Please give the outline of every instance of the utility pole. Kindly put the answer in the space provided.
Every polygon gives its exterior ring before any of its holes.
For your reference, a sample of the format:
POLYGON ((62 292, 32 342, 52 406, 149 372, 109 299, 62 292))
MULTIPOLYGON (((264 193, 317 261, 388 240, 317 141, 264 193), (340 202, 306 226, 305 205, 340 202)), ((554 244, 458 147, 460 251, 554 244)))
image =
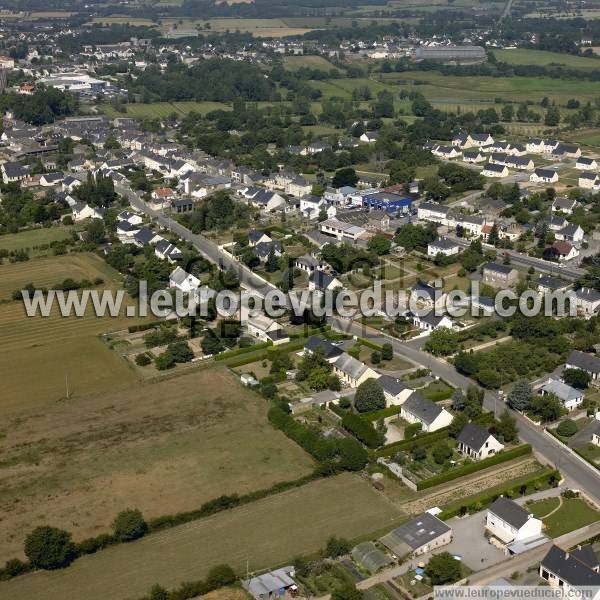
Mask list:
POLYGON ((66 399, 69 400, 70 398, 70 393, 68 379, 68 375, 69 374, 65 373, 65 377, 66 395, 66 399))

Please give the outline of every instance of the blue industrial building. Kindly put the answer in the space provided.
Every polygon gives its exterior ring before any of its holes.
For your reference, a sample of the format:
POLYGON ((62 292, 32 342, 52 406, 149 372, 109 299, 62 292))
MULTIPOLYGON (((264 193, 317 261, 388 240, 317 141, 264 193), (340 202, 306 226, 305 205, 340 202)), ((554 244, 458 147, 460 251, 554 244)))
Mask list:
POLYGON ((363 206, 372 209, 384 210, 387 212, 398 212, 407 213, 410 211, 413 201, 411 197, 407 196, 403 196, 390 192, 380 191, 382 192, 376 192, 363 197, 363 206))

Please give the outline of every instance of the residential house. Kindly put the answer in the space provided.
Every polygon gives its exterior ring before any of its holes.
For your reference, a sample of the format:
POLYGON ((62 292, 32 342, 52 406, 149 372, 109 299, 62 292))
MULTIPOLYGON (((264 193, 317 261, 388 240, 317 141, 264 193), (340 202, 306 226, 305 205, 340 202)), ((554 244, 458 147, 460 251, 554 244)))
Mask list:
POLYGON ((491 134, 486 133, 482 134, 471 134, 470 136, 472 141, 472 145, 481 148, 490 146, 494 144, 494 139, 491 134))
POLYGON ((401 417, 410 423, 421 423, 423 432, 433 432, 448 426, 452 423, 453 417, 445 408, 425 398, 418 393, 414 393, 402 404, 401 411, 401 417))
POLYGON ((135 225, 126 220, 122 220, 117 222, 116 230, 116 234, 119 240, 123 243, 133 243, 134 239, 134 235, 140 231, 140 225, 135 225))
POLYGON ((541 275, 536 282, 536 288, 539 293, 543 295, 547 293, 553 293, 559 291, 566 291, 570 287, 569 283, 557 278, 545 275, 541 275))
POLYGON ((542 521, 536 518, 529 511, 512 500, 501 496, 494 501, 486 511, 485 525, 486 530, 497 540, 506 547, 512 543, 535 538, 540 536, 542 531, 542 521))
POLYGON ((534 169, 535 165, 532 159, 524 156, 515 155, 511 156, 508 156, 505 163, 507 167, 512 168, 519 170, 526 171, 530 171, 534 169))
POLYGON ((462 161, 468 163, 475 164, 486 161, 486 156, 479 148, 474 150, 467 150, 463 151, 463 156, 462 161))
POLYGON ((310 274, 317 270, 322 268, 320 261, 311 255, 304 255, 296 259, 294 264, 295 268, 299 269, 305 272, 310 274))
POLYGON ((565 365, 565 369, 579 369, 588 373, 594 382, 597 382, 600 376, 600 358, 574 349, 567 358, 565 365))
POLYGON ((509 172, 508 168, 504 165, 492 163, 491 162, 485 165, 481 173, 484 177, 499 178, 503 178, 508 176, 509 172))
POLYGON ((103 219, 105 212, 103 208, 93 207, 85 203, 76 203, 72 208, 72 217, 75 222, 78 222, 90 218, 99 219, 103 219))
POLYGON ((363 142, 368 143, 373 143, 377 141, 379 137, 379 132, 377 131, 367 131, 361 135, 359 139, 363 142))
POLYGON ((263 342, 271 341, 275 344, 274 337, 277 341, 279 335, 277 332, 283 330, 282 326, 276 321, 267 317, 267 316, 261 314, 248 318, 246 325, 249 336, 253 338, 258 339, 263 342))
POLYGON ((558 182, 559 178, 558 173, 555 169, 547 168, 536 168, 534 172, 530 175, 530 182, 535 183, 554 183, 558 182))
POLYGON ((316 270, 309 276, 309 290, 314 291, 323 291, 332 290, 343 287, 342 283, 336 278, 328 274, 321 270, 316 270))
POLYGON ((580 175, 578 179, 578 187, 585 189, 591 189, 597 192, 600 188, 600 180, 595 173, 587 172, 580 175))
POLYGON ((571 260, 579 256, 579 250, 571 244, 565 241, 556 241, 552 246, 544 251, 543 258, 546 260, 557 260, 560 262, 571 260))
POLYGON ((437 307, 439 308, 444 306, 447 295, 441 288, 436 288, 420 280, 418 280, 413 286, 409 297, 409 301, 414 304, 430 308, 437 307))
POLYGON ((200 280, 180 267, 176 267, 171 273, 169 279, 169 287, 177 289, 184 293, 189 294, 196 292, 200 285, 200 280))
POLYGON ((449 208, 437 203, 429 202, 422 202, 418 207, 417 212, 417 216, 419 220, 437 223, 449 227, 455 227, 456 223, 455 219, 452 215, 449 208))
POLYGON ((2 177, 4 183, 9 183, 21 181, 29 177, 31 171, 29 166, 24 166, 18 162, 6 162, 1 165, 2 177))
POLYGON ((469 423, 464 426, 457 439, 457 448, 460 453, 475 460, 482 460, 494 455, 503 449, 504 445, 497 440, 486 428, 476 423, 469 423))
POLYGON ((398 378, 388 375, 381 375, 377 381, 379 382, 383 389, 386 400, 388 406, 395 405, 401 405, 414 393, 414 389, 410 388, 407 384, 398 378))
POLYGON ((310 336, 306 341, 302 353, 304 355, 313 354, 317 349, 322 352, 325 359, 330 363, 334 363, 344 352, 339 346, 326 339, 323 339, 317 336, 310 336))
POLYGON ((559 144, 558 140, 548 139, 543 141, 543 153, 546 154, 552 154, 552 153, 559 144))
POLYGON ((166 260, 172 264, 183 257, 182 253, 174 244, 164 239, 159 240, 154 247, 155 254, 159 259, 166 260))
POLYGON ((542 139, 536 138, 531 138, 526 142, 526 147, 527 153, 538 154, 544 153, 544 143, 542 139))
POLYGON ((462 132, 453 137, 452 141, 452 145, 463 149, 472 147, 474 145, 471 137, 468 133, 462 132))
POLYGON ((552 587, 562 588, 564 595, 574 597, 588 597, 592 600, 597 600, 599 596, 598 588, 600 587, 600 567, 596 553, 591 545, 587 543, 567 552, 554 544, 540 563, 539 572, 540 577, 546 581, 552 587), (588 590, 594 590, 591 595, 581 593, 581 588, 588 590))
POLYGON ((583 157, 582 156, 577 159, 575 167, 580 170, 587 171, 594 171, 598 170, 598 163, 595 158, 583 157))
POLYGON ((262 263, 266 263, 270 255, 273 254, 277 257, 280 257, 282 254, 282 249, 280 241, 271 241, 269 242, 263 242, 259 243, 254 246, 254 253, 259 259, 262 263))
POLYGON ((576 200, 571 199, 567 197, 557 197, 554 201, 551 208, 552 212, 559 212, 571 215, 578 204, 576 200))
POLYGON ((435 257, 441 254, 445 256, 452 256, 457 254, 461 251, 461 246, 456 242, 447 238, 439 238, 439 239, 428 244, 428 248, 427 252, 429 257, 435 257))
POLYGON ((261 189, 249 199, 249 203, 253 206, 260 209, 265 212, 272 212, 285 207, 286 201, 284 197, 278 193, 267 190, 261 189))
POLYGON ((62 183, 64 176, 62 172, 56 172, 52 173, 42 174, 39 181, 41 187, 50 187, 55 186, 62 183))
POLYGON ((379 210, 375 209, 370 211, 368 215, 368 226, 373 229, 377 231, 387 231, 390 227, 390 217, 388 212, 384 210, 379 210))
POLYGON ((412 322, 414 326, 424 331, 430 332, 438 328, 445 328, 452 329, 454 326, 451 318, 446 315, 437 315, 433 312, 427 312, 426 314, 410 313, 407 316, 412 322))
POLYGON ((581 155, 581 149, 577 146, 568 144, 560 143, 551 151, 552 158, 561 160, 566 159, 578 159, 581 155))
POLYGON ((577 306, 577 313, 588 319, 598 314, 600 307, 600 292, 592 288, 587 287, 583 287, 575 290, 575 295, 577 306))
POLYGON ((584 237, 584 231, 579 225, 575 224, 570 224, 555 233, 555 238, 560 241, 564 241, 571 242, 578 244, 582 242, 584 237))
POLYGON ((448 544, 452 541, 453 531, 449 525, 429 512, 425 512, 420 515, 408 521, 378 540, 396 556, 401 559, 407 556, 415 557, 432 551, 448 544))
POLYGON ((248 232, 248 244, 250 247, 254 247, 262 243, 269 243, 273 241, 271 237, 263 231, 254 229, 248 232))
POLYGON ((312 190, 312 184, 302 177, 296 177, 288 183, 285 188, 285 192, 290 195, 294 197, 301 198, 310 194, 312 190))
POLYGON ((556 396, 567 410, 570 411, 580 406, 583 400, 584 396, 583 392, 574 388, 557 379, 551 378, 543 385, 542 385, 539 391, 542 396, 552 394, 556 396))
POLYGON ((432 154, 438 157, 446 159, 451 159, 456 158, 462 155, 460 148, 451 146, 435 145, 432 150, 432 154))
POLYGON ((300 200, 300 211, 305 218, 312 219, 318 219, 321 209, 327 209, 327 201, 323 197, 315 195, 309 194, 301 197, 300 200))
POLYGON ((341 242, 355 242, 366 233, 365 229, 359 226, 344 222, 334 218, 332 219, 327 219, 319 224, 319 228, 322 234, 332 237, 341 242))
POLYGON ((591 436, 591 443, 597 446, 600 446, 600 421, 596 419, 592 427, 591 436))
POLYGON ((333 373, 338 376, 342 384, 352 388, 356 388, 365 381, 369 379, 376 379, 380 376, 376 371, 357 359, 344 352, 332 363, 333 367, 333 373))
POLYGON ((143 221, 142 215, 128 211, 123 211, 116 216, 121 221, 126 221, 133 225, 141 225, 143 221))
POLYGON ((482 282, 493 287, 505 289, 513 287, 518 282, 518 271, 510 266, 496 263, 487 263, 483 266, 482 273, 482 282))
POLYGON ((162 237, 149 229, 144 227, 142 227, 138 232, 134 234, 133 238, 133 242, 136 246, 141 247, 154 244, 163 239, 162 237))

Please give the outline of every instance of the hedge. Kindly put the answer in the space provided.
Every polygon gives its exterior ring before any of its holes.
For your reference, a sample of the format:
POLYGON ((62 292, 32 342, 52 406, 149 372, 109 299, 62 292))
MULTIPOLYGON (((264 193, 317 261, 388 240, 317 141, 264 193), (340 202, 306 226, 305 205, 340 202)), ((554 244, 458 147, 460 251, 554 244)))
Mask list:
POLYGON ((559 471, 548 467, 544 472, 530 475, 520 479, 517 484, 514 482, 506 488, 494 491, 484 491, 477 494, 446 505, 439 516, 440 519, 445 520, 459 515, 478 511, 483 509, 496 500, 501 495, 511 497, 518 495, 525 486, 526 491, 538 491, 535 486, 540 483, 542 487, 549 486, 553 477, 556 483, 561 480, 561 475, 559 471))
POLYGON ((134 333, 144 331, 157 327, 165 323, 165 321, 152 321, 154 322, 144 323, 145 324, 132 325, 128 327, 128 333, 134 333))
POLYGON ((381 351, 382 351, 383 347, 384 346, 375 343, 367 339, 363 338, 357 338, 357 341, 361 344, 370 348, 374 350, 381 351))
POLYGON ((397 405, 393 405, 386 408, 368 412, 361 414, 360 417, 365 420, 370 422, 377 421, 381 419, 399 414, 401 411, 401 406, 397 405))
POLYGON ((370 448, 376 448, 381 445, 381 438, 370 422, 363 419, 355 413, 349 412, 342 418, 342 426, 356 437, 360 441, 370 448))
POLYGON ((390 456, 401 450, 412 447, 417 442, 428 443, 448 438, 448 427, 436 431, 417 436, 411 439, 394 442, 385 446, 381 449, 377 451, 377 457, 383 457, 390 456))
POLYGON ((215 361, 219 361, 257 351, 264 349, 272 345, 272 341, 262 342, 263 343, 256 344, 243 348, 239 348, 232 350, 222 352, 215 356, 214 359, 215 361))
POLYGON ((440 474, 431 478, 419 481, 417 484, 417 490, 422 490, 451 481, 501 463, 506 462, 525 455, 531 453, 532 449, 531 445, 524 444, 507 451, 503 451, 487 459, 462 466, 440 474))
POLYGON ((269 345, 268 348, 264 348, 254 353, 247 353, 238 357, 233 357, 230 359, 226 359, 225 365, 231 368, 234 368, 260 361, 267 359, 269 355, 269 352, 272 348, 283 351, 292 351, 297 350, 303 347, 306 341, 306 337, 295 341, 292 341, 284 345, 276 346, 269 345))

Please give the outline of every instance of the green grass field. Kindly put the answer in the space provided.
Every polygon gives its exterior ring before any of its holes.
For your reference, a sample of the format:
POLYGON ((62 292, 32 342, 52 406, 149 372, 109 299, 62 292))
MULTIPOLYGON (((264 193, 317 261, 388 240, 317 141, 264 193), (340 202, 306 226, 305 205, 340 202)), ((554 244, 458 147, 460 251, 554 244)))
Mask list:
MULTIPOLYGON (((11 302, 0 306, 0 338, 3 342, 0 348, 0 379, 3 383, 3 392, 0 402, 0 410, 4 411, 42 405, 59 400, 65 396, 66 385, 65 380, 68 376, 71 393, 78 395, 108 389, 118 380, 120 387, 135 383, 136 377, 122 360, 98 339, 99 334, 124 328, 139 321, 132 318, 95 317, 90 306, 84 316, 63 318, 56 309, 47 317, 27 317, 22 302, 11 302), (35 376, 30 375, 35 364, 35 376)), ((37 287, 51 287, 69 277, 77 280, 101 277, 105 283, 97 289, 118 289, 122 277, 95 254, 71 254, 62 256, 37 258, 26 262, 0 265, 0 299, 10 299, 13 291, 21 289, 30 282, 37 287)))
POLYGON ((546 51, 518 48, 507 50, 493 50, 494 55, 500 61, 515 65, 532 65, 543 66, 558 65, 570 68, 588 70, 600 69, 600 59, 546 51))
POLYGON ((430 72, 408 72, 400 74, 394 73, 380 75, 387 86, 396 86, 420 92, 429 99, 447 103, 459 103, 469 100, 493 100, 498 97, 508 100, 519 101, 531 100, 538 102, 545 96, 560 103, 564 103, 571 98, 592 101, 600 92, 600 82, 555 79, 539 77, 515 77, 505 78, 483 77, 462 77, 430 72))
POLYGON ((305 55, 307 56, 288 56, 284 57, 284 64, 285 68, 291 71, 296 71, 303 67, 320 70, 328 72, 332 69, 337 68, 331 62, 320 56, 305 55))
MULTIPOLYGON (((123 389, 118 374, 113 375, 112 388, 104 393, 85 396, 77 395, 69 401, 46 406, 43 412, 22 410, 15 416, 3 419, 0 451, 0 562, 21 554, 24 535, 35 526, 49 523, 72 532, 76 540, 110 531, 112 520, 119 511, 135 506, 149 518, 198 508, 202 503, 224 494, 242 494, 307 475, 312 471, 313 461, 301 448, 270 425, 266 419, 267 405, 261 397, 241 386, 236 377, 225 368, 213 365, 210 369, 200 368, 182 375, 123 389)), ((107 368, 97 361, 95 369, 107 368)))
POLYGON ((545 525, 544 533, 551 538, 555 538, 595 522, 600 518, 600 513, 583 500, 578 498, 567 499, 563 498, 561 507, 550 515, 551 510, 557 506, 556 501, 552 503, 548 500, 539 501, 528 505, 528 507, 534 514, 540 518, 544 517, 543 521, 545 525))
POLYGON ((70 233, 73 229, 72 227, 60 226, 62 227, 42 228, 34 229, 14 234, 6 234, 0 236, 0 249, 5 249, 9 251, 34 247, 49 244, 53 242, 66 240, 70 237, 70 233))
POLYGON ((99 107, 101 111, 111 118, 126 116, 141 119, 159 119, 168 117, 174 113, 180 117, 194 111, 204 115, 214 110, 231 110, 231 107, 226 104, 217 102, 191 102, 158 102, 149 104, 137 103, 126 105, 126 113, 121 113, 117 111, 109 104, 104 104, 99 107))
POLYGON ((143 595, 156 582, 170 588, 184 581, 202 578, 213 565, 226 562, 239 572, 245 572, 247 563, 251 571, 277 564, 286 564, 296 556, 315 552, 322 547, 331 535, 353 538, 377 531, 386 531, 398 524, 401 516, 394 506, 364 480, 354 475, 344 474, 313 483, 254 503, 153 535, 139 541, 118 546, 81 559, 65 570, 53 572, 41 572, 0 583, 0 596, 15 600, 81 598, 88 600, 122 600, 143 595))

